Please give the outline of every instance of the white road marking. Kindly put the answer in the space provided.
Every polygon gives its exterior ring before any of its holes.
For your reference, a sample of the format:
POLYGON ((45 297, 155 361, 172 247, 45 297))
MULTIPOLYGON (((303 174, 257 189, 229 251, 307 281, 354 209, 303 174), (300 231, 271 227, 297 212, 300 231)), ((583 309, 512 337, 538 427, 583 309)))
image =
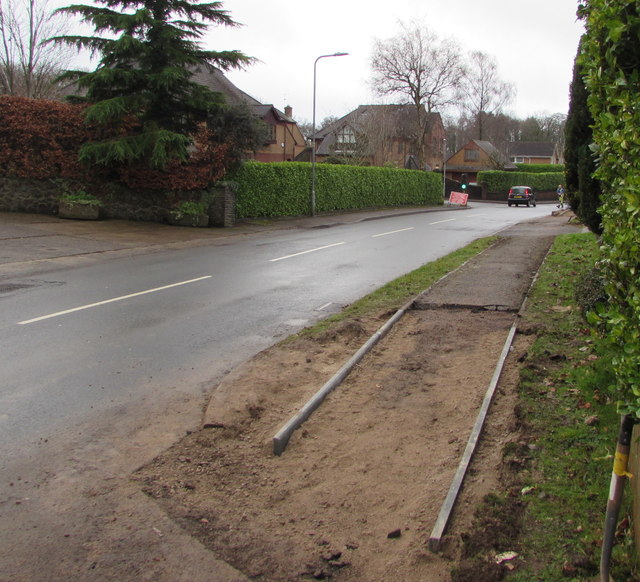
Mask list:
POLYGON ((198 278, 180 282, 156 288, 130 294, 102 301, 77 307, 54 313, 23 321, 17 323, 20 325, 25 325, 83 310, 92 308, 111 303, 151 293, 180 286, 200 281, 211 278, 213 276, 204 276, 198 278))
POLYGON ((370 237, 373 238, 385 236, 402 232, 413 230, 416 227, 408 227, 410 228, 405 228, 397 230, 387 232, 374 235, 370 237))
POLYGON ((329 302, 317 308, 316 307, 316 311, 322 311, 333 304, 333 302, 329 302))
POLYGON ((430 223, 429 224, 429 225, 433 225, 448 222, 457 220, 454 218, 452 219, 448 219, 434 222, 430 223))
POLYGON ((268 260, 270 262, 275 262, 286 259, 291 258, 310 253, 338 246, 346 244, 345 242, 338 242, 340 243, 335 243, 296 253, 289 255, 276 258, 268 260))

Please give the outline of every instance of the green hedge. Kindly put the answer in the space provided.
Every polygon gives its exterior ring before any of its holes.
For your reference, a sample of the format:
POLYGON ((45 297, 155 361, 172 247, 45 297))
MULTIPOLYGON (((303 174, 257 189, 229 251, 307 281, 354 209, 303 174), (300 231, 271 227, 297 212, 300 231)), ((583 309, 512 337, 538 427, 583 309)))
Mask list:
POLYGON ((555 191, 559 184, 564 184, 564 173, 559 172, 537 173, 521 172, 489 171, 483 171, 478 173, 477 182, 486 184, 488 191, 496 193, 501 192, 507 193, 510 187, 516 185, 525 185, 530 186, 538 191, 555 191))
MULTIPOLYGON (((406 205, 439 205, 443 203, 442 178, 434 173, 378 167, 365 167, 344 165, 316 164, 316 213, 335 211, 406 205)), ((311 163, 294 162, 272 163, 246 162, 232 178, 238 184, 237 197, 237 218, 297 216, 310 214, 311 163)))
POLYGON ((640 162, 640 110, 638 99, 640 92, 640 73, 637 64, 640 60, 640 44, 637 39, 640 28, 640 11, 637 3, 629 0, 590 0, 579 8, 579 14, 585 21, 586 32, 579 60, 588 93, 588 104, 594 122, 593 137, 597 148, 598 162, 595 176, 602 186, 602 224, 603 228, 600 265, 605 276, 608 301, 598 309, 599 318, 606 323, 606 337, 616 354, 611 363, 617 380, 611 398, 618 403, 620 413, 632 413, 640 420, 640 162))
POLYGON ((519 171, 529 173, 564 173, 565 169, 564 165, 560 164, 519 164, 515 164, 519 171))

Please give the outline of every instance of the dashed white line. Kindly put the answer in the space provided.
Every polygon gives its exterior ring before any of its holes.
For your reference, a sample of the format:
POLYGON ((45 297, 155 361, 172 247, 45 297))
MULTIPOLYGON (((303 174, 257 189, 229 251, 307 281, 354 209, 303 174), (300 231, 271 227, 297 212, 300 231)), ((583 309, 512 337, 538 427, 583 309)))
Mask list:
POLYGON ((200 281, 211 278, 213 276, 205 276, 164 286, 146 290, 126 295, 106 300, 73 308, 42 316, 31 319, 18 322, 19 325, 24 325, 33 323, 71 313, 96 307, 115 302, 151 293, 184 285, 200 281))
POLYGON ((408 227, 410 228, 405 228, 387 232, 374 235, 371 236, 371 238, 375 238, 389 235, 407 231, 414 230, 415 227, 408 227))
POLYGON ((295 257, 310 253, 316 252, 322 250, 346 244, 345 242, 340 242, 315 248, 284 256, 268 260, 271 262, 275 262, 295 257))
POLYGON ((452 219, 448 219, 434 222, 428 224, 430 225, 434 225, 447 222, 454 221, 457 219, 453 218, 452 219))

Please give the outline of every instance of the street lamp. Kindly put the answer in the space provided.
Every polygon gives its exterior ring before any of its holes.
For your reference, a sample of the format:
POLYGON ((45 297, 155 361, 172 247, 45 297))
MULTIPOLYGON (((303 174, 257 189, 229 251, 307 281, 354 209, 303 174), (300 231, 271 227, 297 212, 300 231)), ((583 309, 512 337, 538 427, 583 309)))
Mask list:
POLYGON ((320 59, 330 57, 339 57, 348 55, 348 53, 342 52, 337 52, 335 53, 326 55, 322 55, 316 58, 314 62, 313 89, 313 108, 312 131, 312 139, 311 162, 312 169, 311 186, 311 215, 314 216, 316 208, 315 179, 316 149, 315 129, 316 125, 316 76, 317 64, 320 59))
POLYGON ((446 150, 447 140, 443 138, 443 199, 446 200, 446 154, 447 154, 446 150))

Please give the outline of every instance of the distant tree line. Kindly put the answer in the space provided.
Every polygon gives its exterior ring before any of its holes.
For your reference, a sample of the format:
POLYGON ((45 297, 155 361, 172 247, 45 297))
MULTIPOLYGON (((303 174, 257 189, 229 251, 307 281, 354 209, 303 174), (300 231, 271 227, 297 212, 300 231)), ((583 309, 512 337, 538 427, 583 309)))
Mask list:
POLYGON ((400 23, 400 32, 389 40, 376 40, 371 61, 373 89, 382 97, 394 97, 417 106, 422 104, 427 112, 438 112, 443 116, 447 137, 447 153, 452 154, 472 139, 488 141, 505 154, 509 155, 509 143, 520 141, 549 141, 563 145, 564 115, 532 116, 522 120, 510 116, 505 110, 515 97, 515 85, 500 79, 497 65, 490 55, 476 50, 464 55, 459 43, 452 39, 441 39, 421 23, 415 21, 408 24, 400 23))
MULTIPOLYGON (((489 141, 500 151, 509 156, 511 145, 515 142, 549 142, 557 144, 560 152, 564 150, 564 130, 567 116, 559 113, 548 115, 532 115, 524 119, 516 118, 504 113, 485 115, 484 124, 484 140, 489 141)), ((447 134, 447 149, 449 153, 453 153, 473 139, 480 139, 476 121, 471 117, 464 114, 457 117, 449 116, 445 117, 445 126, 447 134)))

